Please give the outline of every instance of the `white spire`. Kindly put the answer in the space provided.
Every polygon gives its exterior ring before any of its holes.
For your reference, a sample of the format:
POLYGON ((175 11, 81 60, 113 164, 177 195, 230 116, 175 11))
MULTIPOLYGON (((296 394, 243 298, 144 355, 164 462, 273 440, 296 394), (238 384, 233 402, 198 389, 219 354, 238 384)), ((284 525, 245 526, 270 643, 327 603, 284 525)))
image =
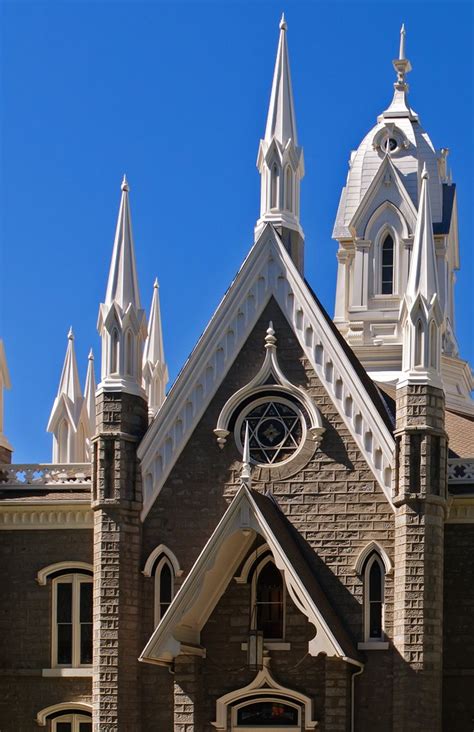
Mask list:
POLYGON ((53 433, 53 462, 66 463, 85 461, 85 429, 80 429, 84 401, 80 385, 74 346, 74 335, 71 327, 68 333, 68 343, 57 395, 54 401, 46 431, 53 433))
POLYGON ((91 349, 88 356, 88 365, 85 385, 84 396, 86 415, 88 426, 88 443, 90 443, 90 437, 94 436, 96 432, 96 405, 95 400, 96 384, 94 366, 94 358, 92 349, 91 349))
POLYGON ((418 120, 418 116, 409 106, 407 99, 409 88, 406 78, 407 74, 412 70, 411 62, 406 58, 406 31, 403 23, 400 30, 400 41, 398 58, 393 60, 393 66, 397 74, 397 79, 394 85, 394 95, 391 103, 379 118, 379 121, 388 118, 394 118, 407 117, 413 121, 418 120))
POLYGON ((102 339, 101 381, 98 387, 99 391, 120 391, 145 397, 142 387, 142 349, 146 334, 146 323, 145 314, 141 307, 136 269, 129 199, 129 186, 125 175, 121 187, 122 193, 105 301, 100 307, 97 327, 102 339))
POLYGON ((270 143, 274 137, 284 146, 290 138, 297 147, 297 133, 289 61, 287 41, 287 24, 283 13, 279 26, 280 33, 272 87, 265 134, 265 140, 270 143))
POLYGON ((304 162, 302 149, 298 147, 294 106, 287 45, 287 25, 283 15, 280 24, 280 33, 265 134, 260 143, 257 161, 257 167, 261 175, 261 198, 260 215, 255 228, 255 240, 257 240, 267 224, 272 224, 281 236, 283 243, 299 270, 303 272, 304 246, 304 236, 299 220, 300 192, 300 182, 304 175, 304 162))
POLYGON ((397 386, 403 386, 408 383, 422 383, 443 388, 441 373, 441 348, 443 315, 440 304, 435 244, 434 239, 427 170, 424 165, 421 180, 421 193, 406 293, 400 309, 400 320, 402 324, 403 342, 403 355, 402 376, 397 386))
MULTIPOLYGON (((11 388, 10 376, 7 364, 3 340, 0 338, 0 448, 3 448, 11 453, 13 450, 9 442, 4 434, 4 420, 3 397, 3 390, 11 388)), ((0 462, 3 462, 5 458, 0 458, 0 462)))
POLYGON ((74 333, 71 325, 68 334, 68 342, 65 359, 59 385, 57 397, 59 397, 63 394, 67 396, 72 404, 77 404, 82 398, 82 393, 79 379, 74 346, 74 333))
POLYGON ((421 191, 411 259, 406 294, 413 302, 420 293, 426 302, 430 303, 434 295, 439 294, 439 290, 431 207, 428 182, 429 177, 425 163, 421 178, 421 191))
POLYGON ((108 305, 115 302, 125 311, 130 303, 137 309, 141 307, 136 269, 129 198, 129 185, 125 175, 121 185, 122 194, 117 223, 114 245, 108 281, 105 301, 108 305))
POLYGON ((152 419, 165 399, 165 392, 168 381, 168 369, 165 360, 161 319, 158 280, 155 279, 148 326, 148 336, 145 343, 143 358, 143 380, 148 399, 148 408, 150 419, 152 419))

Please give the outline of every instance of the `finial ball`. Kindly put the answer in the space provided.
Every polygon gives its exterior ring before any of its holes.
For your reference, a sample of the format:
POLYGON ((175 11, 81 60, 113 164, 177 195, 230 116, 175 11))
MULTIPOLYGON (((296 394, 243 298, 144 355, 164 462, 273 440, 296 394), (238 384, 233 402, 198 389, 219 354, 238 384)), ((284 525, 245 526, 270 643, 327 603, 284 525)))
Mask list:
POLYGON ((129 191, 129 185, 125 174, 124 173, 123 180, 121 186, 121 190, 124 191, 129 191))
POLYGON ((280 30, 287 30, 287 24, 286 22, 284 13, 282 13, 281 19, 279 25, 280 30))

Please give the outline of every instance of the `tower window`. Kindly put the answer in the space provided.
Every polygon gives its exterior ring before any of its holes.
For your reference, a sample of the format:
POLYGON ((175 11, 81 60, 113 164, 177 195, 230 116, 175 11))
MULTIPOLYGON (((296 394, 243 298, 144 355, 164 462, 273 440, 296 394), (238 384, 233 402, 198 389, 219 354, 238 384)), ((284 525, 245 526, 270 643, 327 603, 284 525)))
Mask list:
POLYGON ((423 366, 423 325, 420 319, 417 322, 415 332, 415 366, 423 366))
POLYGON ((278 185, 279 173, 277 165, 273 163, 271 174, 271 187, 270 204, 271 208, 278 208, 278 185))
POLYGON ((293 181, 292 172, 290 166, 287 166, 285 174, 285 206, 286 210, 291 211, 293 210, 293 181))
POLYGON ((118 360, 119 338, 117 330, 114 328, 111 338, 111 348, 110 369, 111 373, 118 373, 118 360))
POLYGON ((394 261, 394 241, 392 236, 389 233, 385 238, 382 246, 381 269, 381 294, 393 294, 393 283, 394 261))
POLYGON ((174 590, 174 571, 169 559, 163 554, 156 565, 155 576, 155 626, 159 623, 168 609, 173 598, 174 590))

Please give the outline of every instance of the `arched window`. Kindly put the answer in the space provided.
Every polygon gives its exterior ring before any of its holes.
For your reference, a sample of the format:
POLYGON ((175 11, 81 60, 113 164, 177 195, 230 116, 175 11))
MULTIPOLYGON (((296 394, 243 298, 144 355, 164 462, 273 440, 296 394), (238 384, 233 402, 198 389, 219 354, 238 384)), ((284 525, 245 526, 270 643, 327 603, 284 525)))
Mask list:
POLYGON ((391 234, 387 234, 383 242, 381 252, 381 294, 393 294, 394 257, 394 241, 391 234))
POLYGON ((384 636, 383 627, 384 595, 384 588, 385 570, 384 565, 378 553, 373 552, 369 557, 366 563, 364 571, 364 615, 365 637, 366 642, 375 641, 383 641, 384 636))
POLYGON ((430 327, 430 366, 435 369, 439 368, 438 367, 438 335, 436 325, 434 321, 432 321, 430 327))
POLYGON ((291 211, 293 210, 293 179, 292 172, 290 166, 287 165, 285 175, 285 206, 286 210, 291 211))
POLYGON ((52 625, 52 667, 68 667, 75 668, 92 665, 92 603, 93 581, 92 576, 76 572, 62 573, 53 579, 52 585, 53 599, 52 606, 53 610, 52 625))
POLYGON ((116 328, 114 328, 111 335, 111 343, 110 366, 110 373, 118 373, 119 357, 119 337, 118 332, 116 328))
POLYGON ((419 319, 416 324, 415 335, 415 366, 423 366, 423 325, 421 319, 419 319))
POLYGON ((160 622, 171 603, 174 593, 174 572, 170 561, 166 556, 162 556, 156 567, 155 574, 155 625, 160 622))
POLYGON ((282 574, 275 565, 271 557, 267 557, 255 568, 252 587, 252 611, 251 626, 256 629, 262 631, 265 639, 280 640, 284 638, 284 590, 282 574))
POLYGON ((92 732, 92 721, 91 716, 83 714, 71 713, 73 714, 62 714, 52 719, 51 726, 51 732, 92 732))
POLYGON ((301 711, 299 706, 289 703, 287 699, 277 697, 273 698, 265 697, 244 702, 235 707, 233 711, 233 724, 232 729, 240 729, 241 727, 249 731, 262 728, 279 729, 301 729, 301 711))
POLYGON ((84 427, 82 422, 79 427, 78 441, 77 450, 77 458, 76 458, 78 462, 86 462, 86 447, 87 449, 86 441, 86 437, 84 427))
POLYGON ((133 340, 132 333, 128 330, 126 337, 126 358, 125 371, 128 376, 133 376, 134 372, 133 346, 133 340))
POLYGON ((271 209, 278 208, 278 192, 279 170, 275 162, 272 167, 271 174, 271 179, 270 202, 271 209))
POLYGON ((69 458, 68 444, 69 440, 69 427, 66 419, 63 419, 60 424, 58 435, 58 459, 57 457, 59 463, 67 463, 69 458))

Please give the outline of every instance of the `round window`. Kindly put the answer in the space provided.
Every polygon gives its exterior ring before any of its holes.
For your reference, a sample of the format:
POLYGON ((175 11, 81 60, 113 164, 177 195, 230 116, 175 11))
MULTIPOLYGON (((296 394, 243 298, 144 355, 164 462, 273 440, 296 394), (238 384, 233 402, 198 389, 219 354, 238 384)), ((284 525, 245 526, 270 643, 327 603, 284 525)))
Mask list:
POLYGON ((395 152, 398 148, 399 144, 396 138, 392 137, 386 137, 382 142, 382 143, 381 147, 383 151, 387 153, 391 153, 395 152))
POLYGON ((238 447, 242 449, 247 423, 249 428, 249 444, 251 462, 264 466, 281 464, 290 459, 297 453, 304 443, 306 432, 305 420, 302 413, 295 404, 279 396, 269 398, 263 398, 253 402, 240 414, 237 420, 235 430, 235 436, 238 447))

